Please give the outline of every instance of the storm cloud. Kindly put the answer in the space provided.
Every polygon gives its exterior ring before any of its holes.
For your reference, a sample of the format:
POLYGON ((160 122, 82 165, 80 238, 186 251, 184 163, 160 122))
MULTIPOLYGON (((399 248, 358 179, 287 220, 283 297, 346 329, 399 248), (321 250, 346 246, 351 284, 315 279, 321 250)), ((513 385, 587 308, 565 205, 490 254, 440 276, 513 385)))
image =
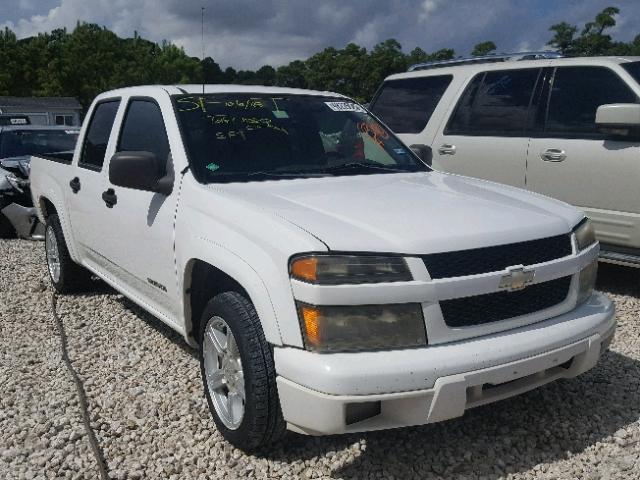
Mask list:
POLYGON ((200 21, 201 6, 205 6, 205 54, 212 57, 224 67, 231 66, 237 69, 254 69, 266 64, 278 66, 295 59, 303 59, 328 46, 341 48, 351 41, 368 48, 388 38, 397 38, 407 52, 417 45, 429 52, 444 48, 454 48, 457 55, 467 55, 475 43, 492 39, 501 51, 537 50, 543 48, 550 37, 549 26, 560 21, 566 21, 581 26, 605 7, 613 4, 621 9, 618 24, 612 32, 615 39, 628 41, 640 32, 640 4, 636 1, 587 0, 581 1, 525 0, 495 0, 483 2, 475 0, 412 0, 326 1, 242 0, 229 1, 179 0, 3 0, 0 6, 0 27, 9 26, 20 38, 62 27, 72 29, 79 20, 103 25, 125 38, 135 33, 155 41, 167 40, 184 48, 189 55, 201 55, 200 21))

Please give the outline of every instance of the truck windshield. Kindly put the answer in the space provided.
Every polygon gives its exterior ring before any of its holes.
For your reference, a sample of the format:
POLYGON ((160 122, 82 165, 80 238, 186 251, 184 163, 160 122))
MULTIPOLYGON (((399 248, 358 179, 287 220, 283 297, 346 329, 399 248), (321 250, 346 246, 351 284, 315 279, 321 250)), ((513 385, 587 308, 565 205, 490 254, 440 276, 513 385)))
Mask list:
POLYGON ((78 130, 7 130, 0 133, 0 158, 46 154, 74 150, 78 135, 78 130))
POLYGON ((429 168, 358 104, 343 98, 295 95, 219 94, 173 96, 178 119, 193 171, 198 180, 205 183, 254 181, 306 177, 425 171, 429 168))

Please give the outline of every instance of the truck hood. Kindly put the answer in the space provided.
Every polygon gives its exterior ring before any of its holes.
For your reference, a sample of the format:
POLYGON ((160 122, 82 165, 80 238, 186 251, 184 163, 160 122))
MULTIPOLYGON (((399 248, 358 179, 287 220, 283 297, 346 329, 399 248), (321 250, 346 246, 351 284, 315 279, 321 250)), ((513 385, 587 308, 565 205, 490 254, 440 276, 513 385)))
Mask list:
POLYGON ((565 203, 519 189, 481 180, 437 172, 366 175, 255 182, 212 186, 217 192, 236 197, 238 202, 247 202, 300 227, 326 244, 329 249, 338 251, 385 252, 420 254, 459 250, 518 242, 566 233, 583 218, 584 214, 565 203))

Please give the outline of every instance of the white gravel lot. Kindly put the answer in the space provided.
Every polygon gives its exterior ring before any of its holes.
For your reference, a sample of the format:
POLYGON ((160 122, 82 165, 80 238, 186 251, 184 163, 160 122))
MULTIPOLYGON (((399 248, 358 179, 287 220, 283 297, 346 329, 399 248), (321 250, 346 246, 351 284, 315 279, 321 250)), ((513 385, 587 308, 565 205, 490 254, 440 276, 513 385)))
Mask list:
MULTIPOLYGON (((92 294, 62 297, 58 304, 69 338, 69 352, 77 373, 84 379, 93 427, 101 446, 112 478, 187 479, 232 478, 332 478, 355 479, 375 478, 560 479, 640 479, 640 272, 601 264, 599 288, 609 293, 617 304, 619 327, 611 352, 606 354, 595 369, 576 379, 557 382, 521 396, 467 412, 463 418, 439 424, 390 431, 319 438, 307 437, 291 433, 271 452, 262 456, 248 456, 224 443, 211 421, 202 390, 196 355, 178 335, 99 282, 92 294)), ((0 241, 0 479, 100 478, 83 428, 74 385, 61 357, 60 340, 50 309, 51 292, 44 265, 43 244, 16 240, 0 241)))

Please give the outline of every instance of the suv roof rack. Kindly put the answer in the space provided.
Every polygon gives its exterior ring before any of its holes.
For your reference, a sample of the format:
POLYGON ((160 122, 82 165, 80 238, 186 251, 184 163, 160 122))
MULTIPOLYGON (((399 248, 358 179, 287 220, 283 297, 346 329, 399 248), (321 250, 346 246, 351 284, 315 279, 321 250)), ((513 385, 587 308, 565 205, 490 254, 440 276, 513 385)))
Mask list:
POLYGON ((430 61, 413 65, 408 68, 409 72, 414 71, 453 66, 471 64, 529 60, 564 58, 563 54, 553 51, 537 51, 535 52, 521 52, 498 54, 493 54, 480 56, 468 57, 445 60, 430 61))

